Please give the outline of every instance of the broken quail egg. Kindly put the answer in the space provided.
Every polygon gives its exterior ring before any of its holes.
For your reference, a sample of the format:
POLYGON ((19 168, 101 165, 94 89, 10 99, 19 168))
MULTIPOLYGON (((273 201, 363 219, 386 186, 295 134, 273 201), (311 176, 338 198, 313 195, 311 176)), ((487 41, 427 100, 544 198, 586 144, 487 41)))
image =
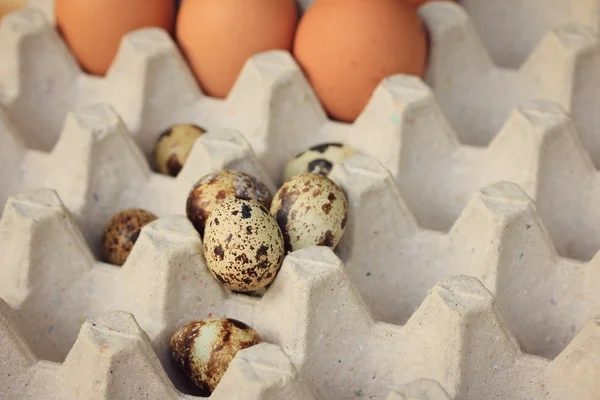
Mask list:
POLYGON ((229 197, 219 203, 213 210, 209 217, 205 228, 204 245, 204 250, 207 267, 218 281, 230 289, 235 291, 246 292, 255 291, 264 287, 273 281, 280 267, 284 257, 283 236, 277 223, 266 208, 254 200, 229 197))
POLYGON ((186 211, 187 216, 201 236, 203 236, 207 218, 218 203, 228 197, 232 196, 244 199, 252 199, 257 201, 266 207, 269 207, 271 201, 272 195, 269 189, 262 183, 252 176, 243 172, 228 170, 222 170, 205 175, 199 180, 190 192, 187 200, 186 211))
POLYGON ((306 173, 293 177, 285 183, 282 186, 274 196, 270 211, 277 221, 283 234, 286 252, 291 252, 305 247, 317 245, 335 248, 341 239, 347 222, 348 202, 342 190, 335 182, 323 175, 306 173))
POLYGON ((193 124, 178 124, 172 126, 160 135, 155 145, 153 153, 156 167, 160 173, 166 174, 174 177, 178 175, 189 155, 197 138, 204 134, 205 130, 193 124))
POLYGON ((208 395, 213 392, 238 351, 261 343, 262 339, 256 331, 238 320, 227 318, 192 321, 181 327, 173 334, 170 343, 173 359, 190 379, 208 395))
POLYGON ((338 164, 355 155, 357 151, 350 147, 340 143, 326 143, 314 146, 299 154, 294 158, 289 161, 284 170, 284 182, 292 177, 304 173, 318 173, 327 176, 331 171, 334 165, 338 164))
POLYGON ((132 208, 124 210, 114 215, 105 227, 102 237, 102 249, 106 261, 112 264, 120 266, 124 264, 140 234, 142 228, 149 223, 157 219, 155 215, 145 210, 132 208))

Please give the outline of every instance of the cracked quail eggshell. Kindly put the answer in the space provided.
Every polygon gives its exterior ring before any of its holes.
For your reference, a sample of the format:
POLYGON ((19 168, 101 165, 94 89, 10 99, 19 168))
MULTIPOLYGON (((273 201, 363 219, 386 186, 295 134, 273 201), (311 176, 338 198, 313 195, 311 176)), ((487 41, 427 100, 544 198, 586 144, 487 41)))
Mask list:
POLYGON ((207 219, 214 208, 222 201, 227 198, 232 196, 244 199, 252 199, 257 201, 265 207, 269 208, 272 197, 270 190, 261 182, 258 181, 255 177, 239 171, 225 170, 221 170, 206 175, 197 182, 189 194, 186 205, 186 213, 188 218, 199 233, 203 237, 207 219))
POLYGON ((357 153, 356 150, 341 143, 324 143, 312 147, 300 153, 288 162, 284 171, 284 181, 288 181, 291 177, 305 173, 317 173, 328 176, 332 169, 335 165, 343 162, 357 153))
POLYGON ((215 389, 237 352, 241 350, 261 343, 262 339, 256 331, 247 325, 237 320, 228 318, 208 319, 190 322, 179 328, 173 335, 170 342, 173 359, 190 379, 208 395, 215 389))
POLYGON ((155 215, 142 209, 135 209, 134 208, 124 210, 114 215, 107 224, 102 235, 102 249, 106 261, 112 264, 120 266, 124 264, 140 234, 143 227, 149 223, 157 219, 155 215))
POLYGON ((284 183, 274 196, 270 211, 275 218, 284 236, 285 250, 289 252, 314 245, 335 248, 343 236, 347 220, 348 204, 346 197, 341 188, 335 182, 323 175, 306 173, 294 177, 284 183))
POLYGON ((254 291, 265 287, 274 280, 284 258, 284 244, 282 234, 277 223, 266 208, 254 200, 229 197, 219 203, 213 210, 209 217, 205 228, 204 245, 204 250, 207 266, 216 279, 231 290, 243 292, 254 291))
POLYGON ((177 176, 183 167, 190 153, 197 138, 204 134, 205 130, 198 126, 191 124, 178 124, 172 126, 161 134, 156 142, 153 154, 156 167, 159 172, 173 177, 177 176))

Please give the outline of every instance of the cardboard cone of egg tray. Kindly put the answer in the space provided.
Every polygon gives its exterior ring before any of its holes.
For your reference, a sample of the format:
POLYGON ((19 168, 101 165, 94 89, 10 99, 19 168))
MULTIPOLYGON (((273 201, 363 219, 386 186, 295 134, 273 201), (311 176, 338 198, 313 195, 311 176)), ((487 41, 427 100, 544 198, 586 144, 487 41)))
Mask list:
POLYGON ((171 39, 161 30, 143 29, 126 36, 106 78, 84 76, 51 24, 49 1, 30 1, 36 7, 5 16, 0 26, 0 202, 4 205, 0 226, 0 399, 191 399, 192 388, 171 361, 167 342, 176 328, 192 319, 221 315, 239 319, 254 327, 267 342, 239 352, 211 399, 599 399, 600 318, 599 214, 596 164, 600 164, 600 136, 594 134, 598 87, 598 43, 593 29, 577 25, 559 27, 547 33, 518 71, 495 67, 465 11, 456 4, 434 3, 419 9, 431 32, 432 48, 426 85, 415 77, 395 76, 384 80, 355 124, 329 122, 291 55, 276 50, 250 58, 226 101, 203 96, 171 39), (349 222, 338 250, 312 246, 287 255, 277 279, 261 298, 228 292, 211 277, 205 266, 199 237, 183 214, 185 200, 192 184, 205 173, 225 168, 249 172, 275 190, 286 160, 310 145, 341 140, 363 152, 335 168, 330 176, 344 189, 350 204, 349 222), (136 206, 162 217, 145 227, 123 268, 99 263, 99 234, 108 218, 120 209, 136 206), (200 137, 177 179, 153 173, 147 161, 157 134, 171 124, 182 121, 197 123, 211 132, 200 137))

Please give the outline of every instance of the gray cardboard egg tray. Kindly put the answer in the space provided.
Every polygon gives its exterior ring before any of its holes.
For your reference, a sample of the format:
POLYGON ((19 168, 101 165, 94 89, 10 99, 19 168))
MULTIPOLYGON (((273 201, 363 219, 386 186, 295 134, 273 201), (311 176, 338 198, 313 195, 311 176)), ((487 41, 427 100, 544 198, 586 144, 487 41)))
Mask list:
POLYGON ((219 316, 235 317, 253 326, 268 342, 239 352, 211 399, 597 399, 600 343, 597 251, 600 246, 596 188, 594 113, 598 45, 593 30, 575 24, 549 32, 518 71, 495 68, 465 11, 455 4, 430 4, 419 11, 430 29, 432 48, 426 84, 415 78, 397 75, 384 80, 355 124, 329 122, 293 59, 286 52, 269 52, 250 58, 227 100, 203 97, 170 37, 158 29, 141 30, 124 37, 118 56, 105 79, 83 75, 53 27, 50 11, 24 10, 5 17, 0 28, 0 160, 0 203, 5 204, 0 225, 0 355, 0 399, 103 399, 190 398, 191 388, 169 359, 168 338, 178 326, 192 319, 219 316), (351 206, 346 234, 336 252, 318 246, 289 254, 277 278, 262 297, 234 294, 221 287, 205 269, 200 239, 182 213, 190 186, 203 174, 226 167, 251 173, 275 189, 286 161, 309 145, 340 139, 363 152, 334 169, 331 176, 345 190, 351 206), (120 268, 98 262, 100 229, 113 213, 129 206, 144 207, 162 217, 145 227, 127 263, 120 268), (211 131, 198 140, 187 164, 176 179, 152 173, 147 160, 157 134, 173 122, 194 122, 211 131))

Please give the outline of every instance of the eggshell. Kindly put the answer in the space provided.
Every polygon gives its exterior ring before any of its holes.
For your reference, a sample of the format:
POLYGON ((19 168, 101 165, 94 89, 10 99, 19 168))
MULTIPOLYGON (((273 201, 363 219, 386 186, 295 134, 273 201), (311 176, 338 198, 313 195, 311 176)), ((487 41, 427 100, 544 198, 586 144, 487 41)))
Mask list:
POLYGON ((238 351, 261 343, 262 339, 256 331, 247 325, 237 320, 228 318, 208 319, 190 322, 178 329, 173 335, 170 342, 173 359, 190 379, 208 395, 213 392, 238 351))
POLYGON ((106 261, 112 264, 120 266, 124 264, 140 234, 141 230, 144 226, 157 218, 153 213, 140 209, 126 209, 114 215, 105 227, 102 237, 102 248, 106 261))
POLYGON ((292 177, 304 173, 317 173, 328 176, 334 166, 342 162, 356 154, 356 150, 341 143, 324 143, 310 148, 299 154, 288 162, 284 171, 284 180, 286 181, 292 177))
POLYGON ((189 124, 177 124, 164 131, 159 137, 156 143, 153 153, 156 166, 159 172, 172 176, 177 176, 185 163, 190 153, 197 138, 204 134, 205 130, 195 125, 189 124))
POLYGON ((414 7, 401 0, 317 0, 306 12, 299 24, 293 51, 295 57, 303 69, 317 96, 331 117, 346 122, 352 122, 363 110, 379 83, 388 76, 401 73, 422 76, 425 70, 427 51, 426 33, 414 7))
POLYGON ((210 215, 205 229, 204 244, 204 249, 207 266, 216 279, 231 290, 246 292, 258 290, 268 285, 274 280, 284 258, 283 236, 276 221, 265 207, 253 200, 247 200, 234 197, 228 197, 217 205, 210 215))
POLYGON ((201 236, 203 236, 206 222, 208 217, 217 204, 226 198, 232 196, 245 199, 252 199, 257 201, 266 207, 270 206, 272 195, 269 189, 262 183, 252 176, 239 171, 223 170, 208 174, 199 180, 189 194, 186 205, 186 212, 187 216, 201 236))
POLYGON ((334 249, 342 238, 347 221, 348 205, 346 197, 337 184, 323 175, 306 173, 294 177, 284 183, 274 196, 270 211, 277 221, 283 234, 286 252, 294 251, 309 246, 328 246, 334 249))
POLYGON ((291 51, 298 15, 295 0, 187 0, 182 3, 177 19, 176 36, 183 52, 198 80, 201 87, 206 94, 220 98, 226 97, 247 59, 253 55, 264 51, 278 49, 291 51))
POLYGON ((57 24, 66 42, 84 70, 93 74, 102 75, 106 73, 117 52, 122 36, 131 31, 146 27, 159 27, 171 32, 174 24, 175 6, 174 0, 55 0, 55 12, 57 24))

